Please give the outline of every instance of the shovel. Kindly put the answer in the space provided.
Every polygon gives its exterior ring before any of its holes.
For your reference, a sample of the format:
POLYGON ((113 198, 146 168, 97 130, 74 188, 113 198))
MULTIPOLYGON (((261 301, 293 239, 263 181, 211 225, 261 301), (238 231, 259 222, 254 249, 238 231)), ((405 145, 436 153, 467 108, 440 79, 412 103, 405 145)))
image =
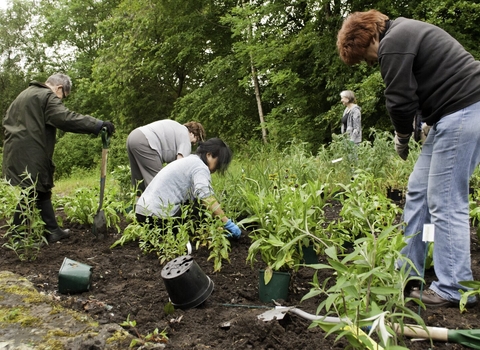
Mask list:
POLYGON ((426 327, 427 331, 419 325, 405 325, 402 331, 399 325, 395 325, 394 329, 397 334, 404 334, 405 336, 419 338, 432 339, 432 340, 455 343, 474 349, 480 349, 480 329, 460 330, 455 330, 439 327, 426 327))
MULTIPOLYGON (((268 321, 275 319, 280 320, 284 318, 285 314, 289 312, 297 315, 307 320, 313 321, 317 320, 322 321, 328 323, 339 323, 343 320, 338 317, 319 316, 308 313, 295 307, 289 307, 277 306, 273 309, 265 312, 257 316, 259 320, 268 321)), ((347 325, 342 328, 344 330, 350 331, 352 335, 369 349, 384 350, 383 348, 374 341, 361 329, 353 325, 347 325)))
MULTIPOLYGON (((480 329, 462 330, 451 330, 446 328, 436 327, 426 327, 426 331, 422 326, 405 324, 403 329, 396 323, 393 328, 396 333, 400 335, 402 334, 409 337, 429 339, 436 341, 439 341, 455 343, 474 349, 480 349, 480 329)), ((338 323, 342 321, 339 317, 318 316, 316 315, 310 314, 294 307, 275 306, 275 308, 258 315, 258 319, 265 321, 269 321, 275 319, 280 320, 284 318, 285 314, 289 312, 297 315, 311 321, 319 320, 328 323, 338 323)))
POLYGON ((108 134, 105 127, 101 129, 102 146, 101 176, 100 181, 100 195, 99 206, 96 214, 94 218, 93 227, 92 231, 96 238, 104 238, 104 234, 106 231, 106 219, 104 211, 102 210, 105 185, 108 152, 109 142, 108 134))

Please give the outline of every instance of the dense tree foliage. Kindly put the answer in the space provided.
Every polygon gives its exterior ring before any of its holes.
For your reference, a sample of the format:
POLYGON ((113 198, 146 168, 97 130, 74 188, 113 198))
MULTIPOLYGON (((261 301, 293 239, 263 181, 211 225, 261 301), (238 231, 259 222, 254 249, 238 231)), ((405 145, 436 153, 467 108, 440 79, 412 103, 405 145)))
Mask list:
POLYGON ((340 62, 336 49, 336 34, 346 13, 376 8, 393 18, 403 16, 427 21, 442 27, 455 37, 476 57, 480 57, 478 19, 480 15, 480 1, 426 0, 367 1, 359 0, 181 0, 11 0, 8 10, 0 12, 0 107, 4 113, 9 104, 31 79, 42 80, 55 71, 64 71, 74 79, 73 95, 64 102, 73 110, 115 122, 123 139, 133 128, 159 119, 170 118, 183 122, 194 120, 204 123, 209 137, 218 136, 225 138, 234 148, 251 140, 262 140, 262 128, 269 142, 281 144, 296 139, 306 142, 312 152, 331 140, 331 134, 339 132, 339 121, 343 108, 339 101, 339 92, 349 88, 356 92, 362 111, 364 134, 368 137, 369 127, 390 130, 391 126, 384 106, 383 83, 377 68, 364 65, 349 67, 340 62))

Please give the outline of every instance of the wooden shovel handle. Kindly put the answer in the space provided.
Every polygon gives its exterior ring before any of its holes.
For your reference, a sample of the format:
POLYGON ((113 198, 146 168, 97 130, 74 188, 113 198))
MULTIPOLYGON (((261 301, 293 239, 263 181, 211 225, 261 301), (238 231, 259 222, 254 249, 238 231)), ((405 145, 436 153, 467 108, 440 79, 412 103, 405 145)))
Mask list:
POLYGON ((109 150, 104 148, 103 150, 102 148, 102 153, 101 170, 101 177, 104 178, 106 177, 107 169, 107 165, 108 151, 109 150))
POLYGON ((409 337, 416 338, 422 338, 436 340, 446 342, 448 341, 448 329, 439 327, 426 327, 428 334, 423 327, 417 325, 405 324, 402 331, 400 324, 395 324, 393 328, 397 334, 402 334, 409 337))

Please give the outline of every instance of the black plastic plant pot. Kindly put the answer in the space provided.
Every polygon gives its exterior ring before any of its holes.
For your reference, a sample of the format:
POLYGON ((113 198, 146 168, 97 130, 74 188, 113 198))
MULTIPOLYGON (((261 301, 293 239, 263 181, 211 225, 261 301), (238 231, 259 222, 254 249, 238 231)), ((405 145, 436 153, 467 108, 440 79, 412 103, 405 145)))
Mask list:
POLYGON ((173 306, 184 310, 198 306, 204 302, 210 295, 214 288, 214 283, 202 270, 190 255, 184 255, 176 258, 167 263, 160 273, 173 306))

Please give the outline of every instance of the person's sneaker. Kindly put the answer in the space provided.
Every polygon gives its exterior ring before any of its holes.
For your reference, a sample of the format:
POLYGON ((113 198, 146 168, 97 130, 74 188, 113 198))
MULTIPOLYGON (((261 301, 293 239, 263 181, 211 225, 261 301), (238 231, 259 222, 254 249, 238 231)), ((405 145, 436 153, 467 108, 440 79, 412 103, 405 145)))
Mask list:
MULTIPOLYGON (((410 293, 409 297, 421 300, 426 307, 459 307, 459 301, 453 301, 447 300, 438 295, 436 292, 431 289, 424 290, 422 293, 419 289, 415 289, 410 293)), ((467 302, 466 307, 468 308, 472 307, 476 305, 479 300, 475 297, 474 301, 467 302)))
POLYGON ((56 229, 47 234, 47 239, 48 243, 53 243, 58 241, 69 237, 70 235, 70 231, 71 230, 67 229, 64 230, 60 228, 56 228, 56 229))

